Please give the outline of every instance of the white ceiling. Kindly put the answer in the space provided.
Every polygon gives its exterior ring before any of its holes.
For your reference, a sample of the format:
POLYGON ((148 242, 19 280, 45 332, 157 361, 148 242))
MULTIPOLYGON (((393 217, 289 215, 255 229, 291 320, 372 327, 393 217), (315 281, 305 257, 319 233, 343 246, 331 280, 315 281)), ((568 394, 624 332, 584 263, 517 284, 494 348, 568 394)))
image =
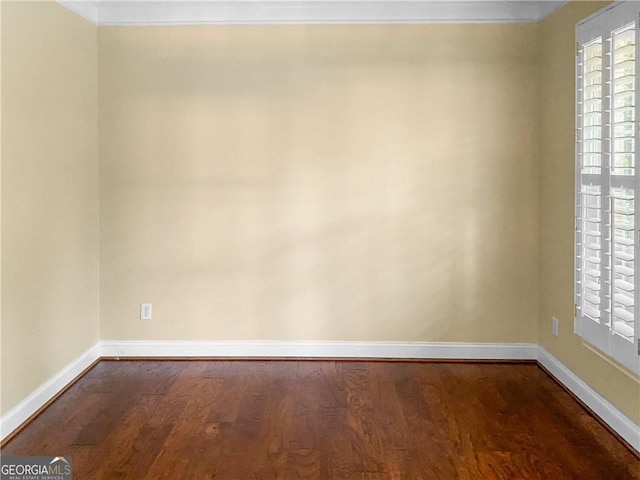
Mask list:
POLYGON ((194 1, 184 0, 99 0, 95 1, 77 0, 58 0, 61 4, 97 25, 169 25, 192 24, 314 24, 337 23, 505 23, 538 22, 568 2, 568 0, 545 0, 541 1, 519 0, 291 0, 237 0, 231 1, 209 0, 194 1))

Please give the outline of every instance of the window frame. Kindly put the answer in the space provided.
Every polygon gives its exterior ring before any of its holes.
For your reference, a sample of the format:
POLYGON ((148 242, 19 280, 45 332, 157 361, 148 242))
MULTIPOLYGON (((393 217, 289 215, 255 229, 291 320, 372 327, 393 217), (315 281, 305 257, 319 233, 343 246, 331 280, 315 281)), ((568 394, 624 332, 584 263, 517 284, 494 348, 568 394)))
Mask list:
POLYGON ((640 376, 640 161, 640 137, 639 133, 640 107, 640 72, 638 68, 640 48, 640 3, 630 0, 612 4, 578 23, 576 27, 575 102, 576 107, 575 172, 574 304, 575 333, 588 343, 634 373, 640 376), (634 176, 624 176, 611 167, 614 156, 614 123, 630 123, 626 121, 614 122, 615 80, 615 63, 613 43, 613 37, 631 23, 635 23, 635 69, 633 134, 634 176), (624 261, 617 257, 623 254, 615 249, 621 245, 619 236, 614 233, 622 228, 616 225, 617 218, 627 214, 615 211, 616 201, 612 196, 612 191, 620 192, 624 189, 633 191, 633 225, 632 232, 634 258, 633 263, 633 334, 632 341, 622 335, 616 321, 616 311, 620 311, 615 296, 618 271, 622 270, 624 261), (598 138, 587 138, 587 127, 598 131, 597 124, 584 126, 587 88, 584 84, 585 49, 601 39, 601 52, 600 151, 592 152, 600 155, 599 173, 585 173, 583 144, 598 138), (588 236, 586 222, 599 224, 599 249, 587 248, 584 236, 588 236), (589 193, 583 187, 589 186, 600 193, 600 207, 587 207, 586 197, 589 193), (584 262, 589 262, 584 254, 585 249, 598 252, 597 271, 592 265, 587 269, 584 262), (586 296, 600 303, 590 316, 585 313, 590 307, 583 302, 592 302, 586 296), (593 271, 598 277, 598 283, 586 282, 585 275, 590 276, 593 271), (599 215, 589 218, 585 212, 587 208, 598 211, 599 215), (588 287, 587 283, 598 287, 598 295, 593 294, 594 290, 588 287))

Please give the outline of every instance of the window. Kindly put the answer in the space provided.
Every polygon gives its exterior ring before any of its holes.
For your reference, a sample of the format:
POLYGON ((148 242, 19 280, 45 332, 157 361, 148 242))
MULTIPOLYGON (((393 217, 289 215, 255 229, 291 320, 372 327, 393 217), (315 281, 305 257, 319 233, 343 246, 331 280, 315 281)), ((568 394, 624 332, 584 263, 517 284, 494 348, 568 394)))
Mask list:
POLYGON ((640 172, 638 168, 638 122, 640 110, 636 95, 639 90, 638 59, 640 3, 630 0, 616 3, 581 22, 577 25, 576 140, 576 214, 575 299, 576 331, 584 340, 636 373, 640 373, 640 277, 640 172))

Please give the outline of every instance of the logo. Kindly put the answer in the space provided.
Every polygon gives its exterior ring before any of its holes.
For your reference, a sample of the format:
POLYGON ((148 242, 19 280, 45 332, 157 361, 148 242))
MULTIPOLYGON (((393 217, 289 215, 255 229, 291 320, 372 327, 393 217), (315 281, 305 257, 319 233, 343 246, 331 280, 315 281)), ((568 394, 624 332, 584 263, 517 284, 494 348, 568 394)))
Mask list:
POLYGON ((72 480, 72 458, 68 456, 43 457, 15 456, 0 456, 0 480, 72 480))

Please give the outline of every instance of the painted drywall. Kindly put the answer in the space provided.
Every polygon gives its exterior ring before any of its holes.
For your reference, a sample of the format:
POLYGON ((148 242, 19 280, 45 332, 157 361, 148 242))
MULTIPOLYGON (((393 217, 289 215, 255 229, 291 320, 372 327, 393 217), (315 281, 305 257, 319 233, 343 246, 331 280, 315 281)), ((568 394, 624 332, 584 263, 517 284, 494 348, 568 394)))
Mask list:
POLYGON ((97 101, 97 28, 55 2, 2 2, 2 299, 2 410, 3 414, 97 342, 99 333, 99 301, 97 101))
POLYGON ((575 74, 575 26, 578 21, 605 6, 608 2, 590 2, 573 1, 541 23, 540 80, 540 209, 540 302, 539 343, 548 350, 615 406, 640 425, 640 385, 636 379, 583 344, 580 338, 573 333, 573 304, 574 204, 575 74), (551 315, 557 316, 560 321, 558 338, 551 335, 551 315))
POLYGON ((304 340, 536 342, 538 310, 538 177, 537 25, 487 25, 343 26, 247 26, 100 27, 99 31, 100 189, 101 243, 101 335, 103 340, 304 340), (153 320, 139 321, 139 303, 153 302, 153 320))

